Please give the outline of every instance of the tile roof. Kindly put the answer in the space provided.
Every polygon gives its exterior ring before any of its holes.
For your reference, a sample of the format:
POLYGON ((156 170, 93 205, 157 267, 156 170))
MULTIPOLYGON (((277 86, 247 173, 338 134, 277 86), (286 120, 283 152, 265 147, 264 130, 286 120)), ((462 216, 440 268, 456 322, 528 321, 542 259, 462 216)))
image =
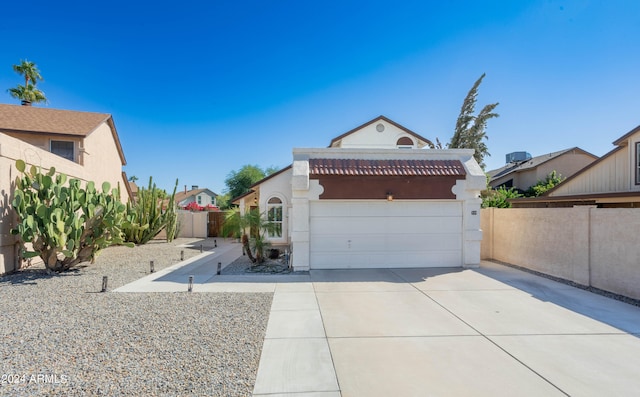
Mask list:
POLYGON ((374 176, 465 176, 466 172, 462 163, 458 160, 367 160, 345 159, 333 159, 315 158, 309 160, 310 174, 315 175, 374 176))
POLYGON ((102 123, 110 119, 112 115, 101 113, 84 112, 14 105, 0 104, 0 130, 5 130, 42 133, 53 133, 78 136, 86 136, 92 132, 102 123))

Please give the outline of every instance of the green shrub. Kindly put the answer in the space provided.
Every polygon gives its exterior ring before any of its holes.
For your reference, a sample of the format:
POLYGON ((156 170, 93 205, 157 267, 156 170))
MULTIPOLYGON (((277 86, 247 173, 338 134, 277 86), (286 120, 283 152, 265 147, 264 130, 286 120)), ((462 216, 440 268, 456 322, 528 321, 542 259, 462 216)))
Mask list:
POLYGON ((67 270, 83 262, 89 261, 93 262, 100 250, 114 244, 124 244, 121 226, 124 219, 125 207, 119 200, 119 190, 111 187, 107 181, 103 183, 101 192, 96 190, 94 182, 87 182, 86 187, 82 189, 80 179, 70 179, 66 185, 67 178, 66 174, 56 174, 53 167, 45 174, 33 165, 27 173, 25 161, 17 160, 16 167, 22 175, 18 176, 12 206, 18 215, 18 223, 10 232, 20 238, 23 258, 32 258, 38 256, 43 260, 47 269, 58 272, 67 270), (25 243, 31 243, 30 250, 25 243))
POLYGON ((499 208, 510 208, 512 204, 507 201, 508 199, 522 197, 522 195, 520 194, 513 188, 506 189, 505 187, 501 187, 495 190, 491 188, 487 190, 482 199, 482 208, 494 207, 499 208))

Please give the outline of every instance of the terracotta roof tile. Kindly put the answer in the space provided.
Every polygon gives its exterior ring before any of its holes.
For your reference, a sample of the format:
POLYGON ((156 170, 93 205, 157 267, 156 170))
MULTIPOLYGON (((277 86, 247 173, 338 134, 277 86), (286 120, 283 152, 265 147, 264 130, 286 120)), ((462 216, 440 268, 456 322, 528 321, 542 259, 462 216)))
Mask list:
POLYGON ((97 128, 101 123, 106 121, 110 118, 110 114, 74 111, 54 109, 24 106, 0 104, 0 130, 7 130, 29 132, 50 133, 54 133, 78 136, 86 136, 97 128))
POLYGON ((328 159, 318 158, 309 160, 310 170, 310 174, 315 175, 383 176, 465 176, 466 172, 462 163, 458 160, 367 160, 345 159, 328 159))

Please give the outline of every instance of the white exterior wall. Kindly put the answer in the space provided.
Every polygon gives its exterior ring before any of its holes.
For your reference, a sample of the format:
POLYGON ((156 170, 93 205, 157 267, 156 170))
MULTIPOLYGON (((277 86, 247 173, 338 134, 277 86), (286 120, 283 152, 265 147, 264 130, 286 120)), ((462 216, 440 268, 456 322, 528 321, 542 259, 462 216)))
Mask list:
POLYGON ((292 199, 291 182, 292 170, 289 169, 279 174, 274 176, 260 185, 260 196, 258 205, 261 213, 265 213, 267 210, 267 202, 272 197, 278 197, 282 201, 283 209, 282 238, 268 238, 268 241, 274 244, 288 244, 290 235, 289 230, 289 219, 292 199))
MULTIPOLYGON (((340 147, 346 149, 354 148, 367 149, 396 149, 396 142, 402 137, 409 137, 414 143, 414 145, 418 144, 417 139, 396 126, 383 120, 379 120, 341 139, 341 143, 340 147), (377 132, 376 127, 380 123, 386 128, 381 132, 377 132)), ((425 145, 414 146, 420 148, 425 145)))

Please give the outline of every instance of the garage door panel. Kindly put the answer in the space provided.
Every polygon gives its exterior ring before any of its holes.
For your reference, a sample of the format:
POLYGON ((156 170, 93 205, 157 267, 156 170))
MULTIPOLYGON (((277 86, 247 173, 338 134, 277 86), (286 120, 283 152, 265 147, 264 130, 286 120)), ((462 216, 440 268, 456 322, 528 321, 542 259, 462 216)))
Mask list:
POLYGON ((314 241, 312 245, 311 252, 321 252, 332 251, 344 253, 349 252, 356 253, 375 252, 398 251, 419 251, 426 254, 430 251, 435 250, 458 250, 461 245, 461 238, 460 234, 426 234, 422 235, 408 234, 403 234, 389 235, 385 234, 369 235, 364 239, 362 235, 356 236, 337 234, 334 235, 314 236, 314 241))
POLYGON ((337 233, 344 234, 374 234, 381 233, 390 234, 403 233, 409 231, 416 233, 432 233, 436 230, 440 233, 460 233, 462 230, 462 221, 461 217, 406 217, 382 217, 374 218, 352 217, 339 219, 326 217, 319 218, 315 218, 310 227, 311 233, 322 235, 324 234, 329 235, 337 233))
POLYGON ((322 217, 326 216, 335 217, 367 217, 373 214, 379 214, 383 213, 387 216, 407 216, 407 208, 410 208, 412 216, 460 216, 461 210, 461 203, 454 201, 449 202, 441 201, 394 201, 390 202, 384 201, 371 202, 351 201, 327 201, 313 203, 310 209, 310 217, 322 217), (330 208, 329 212, 326 210, 330 208))
POLYGON ((434 251, 428 254, 420 253, 407 253, 401 256, 397 255, 369 254, 368 255, 330 254, 312 254, 311 259, 314 269, 359 268, 429 267, 459 267, 461 258, 459 251, 434 251))
POLYGON ((312 269, 386 267, 415 267, 460 266, 462 262, 462 206, 461 202, 428 200, 422 201, 331 201, 312 202, 310 206, 310 263, 312 269))

